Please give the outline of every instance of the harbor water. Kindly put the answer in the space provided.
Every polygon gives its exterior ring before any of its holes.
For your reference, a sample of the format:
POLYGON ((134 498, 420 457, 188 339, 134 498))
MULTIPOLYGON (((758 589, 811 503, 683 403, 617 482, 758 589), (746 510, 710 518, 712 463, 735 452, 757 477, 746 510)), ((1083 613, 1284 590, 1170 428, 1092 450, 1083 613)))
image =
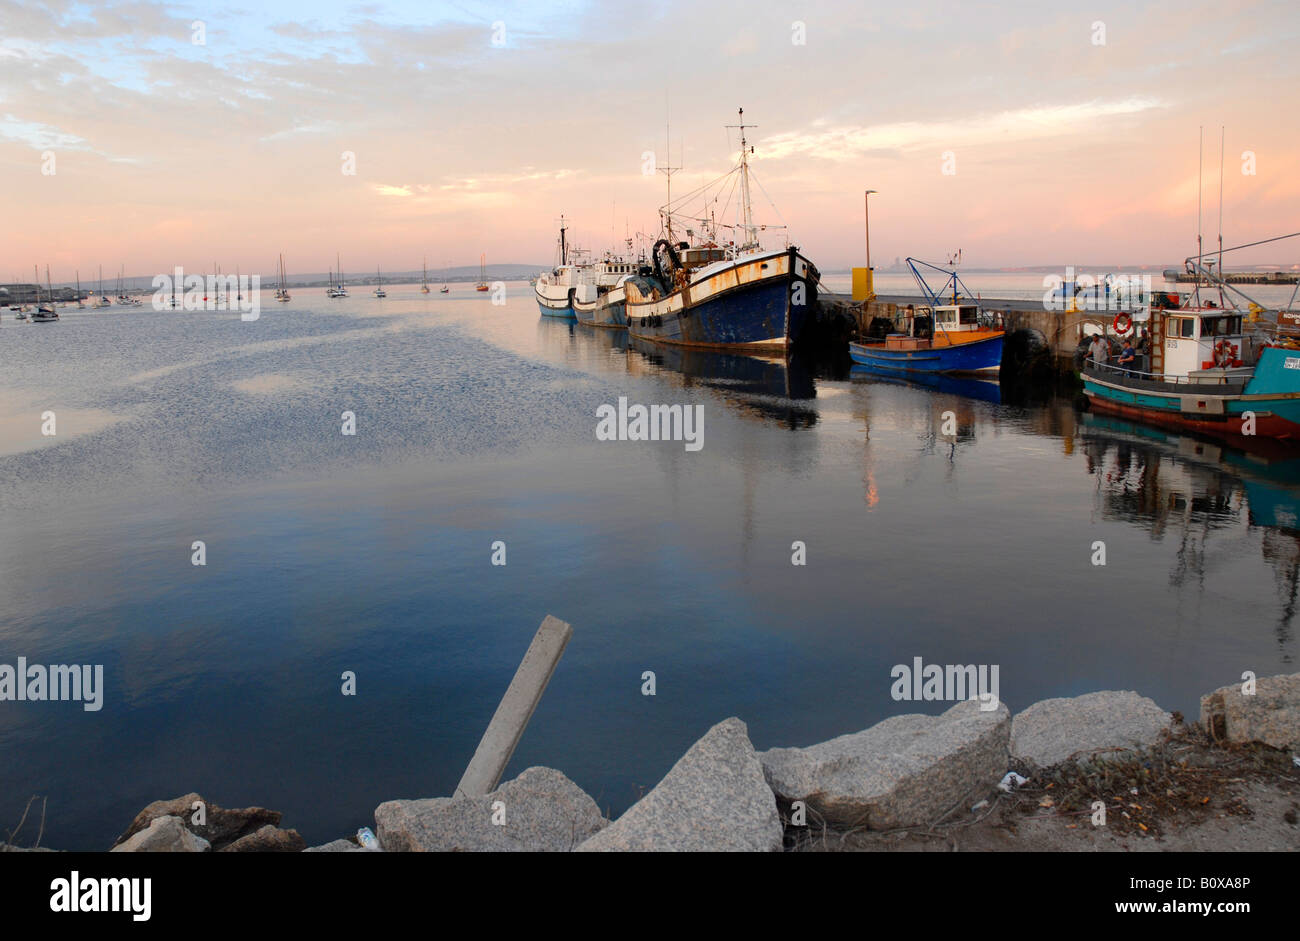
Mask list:
POLYGON ((346 300, 299 288, 286 306, 265 295, 260 320, 244 323, 236 313, 64 308, 59 323, 0 325, 0 664, 103 664, 102 709, 66 702, 5 702, 0 709, 0 828, 15 826, 31 794, 48 798, 43 846, 103 850, 147 802, 195 791, 222 805, 277 808, 311 845, 356 832, 382 800, 451 794, 539 622, 548 612, 574 625, 570 644, 505 775, 539 764, 560 768, 614 815, 627 808, 713 723, 740 715, 757 748, 814 743, 905 712, 939 712, 951 703, 894 700, 891 667, 911 663, 997 665, 1001 699, 1014 711, 1042 698, 1130 688, 1195 718, 1200 694, 1242 677, 1295 672, 1300 543, 1300 457, 1285 450, 1250 453, 1077 411, 1071 396, 1005 401, 996 384, 942 380, 926 386, 778 361, 667 349, 540 315, 528 284, 509 283, 503 305, 463 284, 444 296, 397 283, 382 302, 362 288, 346 300), (623 397, 631 404, 702 406, 702 442, 597 440, 597 411, 623 397))

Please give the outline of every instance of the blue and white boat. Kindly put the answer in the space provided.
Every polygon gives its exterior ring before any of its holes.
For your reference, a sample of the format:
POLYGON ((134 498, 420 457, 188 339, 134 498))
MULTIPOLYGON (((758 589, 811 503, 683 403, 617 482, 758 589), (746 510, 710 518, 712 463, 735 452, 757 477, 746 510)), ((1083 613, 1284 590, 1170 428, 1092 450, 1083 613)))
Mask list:
POLYGON ((568 244, 566 220, 561 215, 559 236, 557 240, 557 264, 551 271, 540 274, 532 284, 542 315, 573 319, 595 326, 626 327, 622 283, 637 270, 637 265, 626 258, 611 254, 594 263, 582 261, 586 251, 568 244))
POLYGON ((1149 359, 1124 366, 1086 360, 1080 373, 1091 409, 1168 427, 1188 429, 1223 438, 1265 437, 1283 441, 1300 441, 1300 313, 1289 309, 1271 314, 1202 263, 1202 255, 1185 260, 1188 272, 1198 277, 1195 291, 1177 304, 1151 309, 1149 325, 1151 342, 1149 359), (1245 299, 1249 306, 1240 310, 1230 300, 1229 291, 1245 299), (1218 303, 1201 295, 1212 291, 1218 294, 1218 303))
POLYGON ((793 245, 767 249, 760 243, 760 232, 781 227, 755 224, 750 197, 749 147, 741 110, 739 163, 730 173, 662 209, 663 235, 653 246, 651 271, 630 276, 625 282, 627 323, 630 335, 661 344, 764 354, 789 352, 812 317, 820 278, 817 268, 793 245), (728 226, 715 221, 714 209, 731 190, 738 190, 738 223, 728 226), (688 216, 682 207, 698 199, 705 206, 697 216, 688 216), (727 240, 720 231, 730 228, 737 236, 727 240))
POLYGON ((858 365, 893 372, 981 375, 996 374, 1000 371, 1005 330, 974 301, 955 270, 908 258, 907 262, 929 304, 918 307, 908 306, 900 309, 889 332, 849 343, 850 358, 858 365), (945 273, 946 281, 938 292, 932 290, 917 265, 945 273))

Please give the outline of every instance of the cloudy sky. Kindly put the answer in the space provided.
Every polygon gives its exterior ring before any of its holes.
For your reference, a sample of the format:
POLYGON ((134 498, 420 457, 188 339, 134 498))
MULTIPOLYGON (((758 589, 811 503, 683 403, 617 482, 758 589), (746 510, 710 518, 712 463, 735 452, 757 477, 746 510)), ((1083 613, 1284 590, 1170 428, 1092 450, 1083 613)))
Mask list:
MULTIPOLYGON (((736 107, 752 122, 759 216, 789 224, 793 237, 824 270, 862 263, 862 190, 879 190, 872 198, 873 261, 878 265, 907 254, 937 260, 959 247, 973 266, 1175 262, 1195 250, 1198 128, 1205 125, 1206 231, 1217 224, 1219 125, 1226 125, 1225 238, 1229 244, 1300 230, 1300 125, 1295 120, 1300 12, 1294 1, 1111 3, 750 2, 361 4, 298 0, 265 4, 112 2, 92 4, 6 0, 0 6, 0 216, 0 282, 49 263, 56 281, 124 265, 132 275, 185 267, 271 271, 283 251, 291 271, 323 271, 339 251, 347 271, 474 264, 482 251, 490 262, 550 263, 559 214, 569 217, 576 240, 600 251, 629 230, 654 232, 665 176, 645 173, 645 151, 665 159, 665 123, 670 122, 676 194, 720 175, 736 156, 736 107)), ((1249 261, 1299 261, 1295 247, 1275 247, 1249 261)))

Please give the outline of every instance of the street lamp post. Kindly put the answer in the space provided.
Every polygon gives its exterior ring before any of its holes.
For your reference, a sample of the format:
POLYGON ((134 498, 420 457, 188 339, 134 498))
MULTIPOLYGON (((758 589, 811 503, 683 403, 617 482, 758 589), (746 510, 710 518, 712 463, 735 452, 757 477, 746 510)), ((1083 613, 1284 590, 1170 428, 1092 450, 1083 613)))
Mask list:
POLYGON ((864 214, 866 241, 866 261, 868 270, 871 270, 870 255, 869 214, 869 196, 878 192, 870 189, 865 191, 864 196, 864 214))

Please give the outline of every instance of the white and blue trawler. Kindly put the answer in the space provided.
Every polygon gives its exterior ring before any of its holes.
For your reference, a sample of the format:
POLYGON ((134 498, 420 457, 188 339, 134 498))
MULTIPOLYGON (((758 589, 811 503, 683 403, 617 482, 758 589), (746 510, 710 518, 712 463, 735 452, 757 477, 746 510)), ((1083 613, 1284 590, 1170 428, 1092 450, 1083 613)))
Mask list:
POLYGON ((586 251, 569 245, 567 237, 567 225, 561 215, 559 236, 557 240, 557 265, 550 271, 539 274, 533 286, 542 315, 569 319, 576 318, 589 325, 620 327, 625 326, 623 315, 622 282, 637 269, 632 262, 611 254, 596 263, 582 261, 586 251))
POLYGON ((760 242, 760 233, 778 227, 755 224, 750 197, 749 150, 741 109, 739 162, 726 176, 662 208, 663 236, 653 245, 650 272, 634 274, 625 281, 627 323, 630 335, 661 344, 764 354, 788 352, 813 316, 820 272, 794 245, 766 249, 760 242), (739 218, 734 226, 717 223, 717 212, 726 213, 730 207, 739 218), (689 216, 679 208, 699 200, 704 206, 699 216, 689 216), (729 228, 736 236, 727 240, 719 232, 729 228), (731 194, 735 195, 738 203, 731 207, 731 194))

